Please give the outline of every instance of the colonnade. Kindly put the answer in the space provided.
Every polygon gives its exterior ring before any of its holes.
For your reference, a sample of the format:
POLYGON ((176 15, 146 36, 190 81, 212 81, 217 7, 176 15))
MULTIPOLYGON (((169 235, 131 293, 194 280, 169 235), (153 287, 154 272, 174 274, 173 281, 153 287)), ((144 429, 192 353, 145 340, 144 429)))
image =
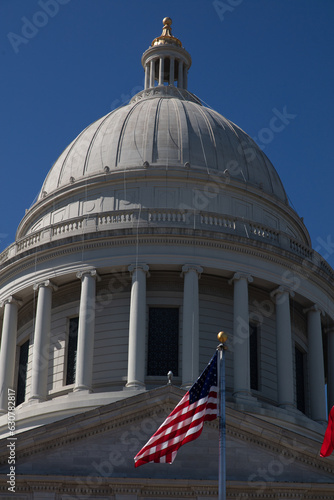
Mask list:
MULTIPOLYGON (((130 308, 127 389, 145 389, 146 293, 146 280, 149 275, 149 267, 145 262, 129 265, 128 270, 132 277, 130 308)), ((234 380, 233 395, 237 401, 251 399, 249 356, 249 311, 248 286, 253 280, 252 276, 237 272, 228 283, 233 286, 233 337, 232 341, 234 380)), ((92 391, 96 282, 99 278, 96 270, 89 269, 76 274, 81 281, 76 374, 74 387, 75 391, 92 391)), ((203 271, 202 267, 192 264, 186 264, 182 268, 184 283, 183 299, 182 384, 183 388, 189 388, 199 375, 199 290, 198 281, 203 271)), ((47 397, 47 383, 51 325, 52 293, 58 288, 50 279, 33 285, 38 294, 34 333, 34 344, 32 360, 31 386, 29 400, 44 401, 47 397)), ((278 405, 284 408, 294 408, 293 344, 292 339, 290 313, 290 298, 294 293, 287 288, 280 286, 270 294, 275 302, 276 310, 277 369, 278 405)), ((311 418, 322 423, 326 419, 326 407, 324 385, 324 367, 320 308, 315 304, 303 311, 307 316, 308 340, 308 360, 310 403, 311 418)), ((18 309, 22 303, 17 297, 10 296, 0 304, 4 309, 0 355, 0 413, 7 412, 7 398, 8 388, 14 390, 18 309)), ((328 363, 328 400, 334 402, 334 369, 332 363, 328 363)), ((328 352, 330 359, 334 359, 334 328, 327 332, 328 338, 328 352)))
POLYGON ((167 57, 163 56, 153 57, 149 61, 145 63, 145 89, 147 89, 155 86, 155 68, 157 61, 159 65, 158 74, 158 85, 164 85, 165 80, 170 86, 174 86, 175 79, 177 79, 177 87, 180 88, 187 89, 188 81, 187 83, 188 75, 188 67, 184 63, 182 59, 175 58, 175 57, 171 55, 167 57), (169 63, 169 71, 167 75, 167 80, 165 77, 167 59, 169 63), (176 70, 176 65, 179 67, 176 70))

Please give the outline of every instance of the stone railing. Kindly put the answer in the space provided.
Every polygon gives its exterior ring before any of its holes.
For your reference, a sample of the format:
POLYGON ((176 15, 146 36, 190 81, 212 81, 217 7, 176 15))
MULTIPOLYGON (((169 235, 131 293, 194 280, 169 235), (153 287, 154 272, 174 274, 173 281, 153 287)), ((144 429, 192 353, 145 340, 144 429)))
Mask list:
POLYGON ((164 222, 181 223, 179 222, 187 223, 187 214, 178 210, 151 210, 148 212, 148 216, 147 218, 148 222, 164 222))
POLYGON ((9 257, 11 247, 15 246, 16 245, 15 243, 5 249, 0 255, 0 265, 8 259, 9 257))
POLYGON ((300 255, 303 257, 307 258, 311 258, 312 256, 312 250, 308 247, 295 240, 290 238, 290 249, 291 251, 300 255))
POLYGON ((38 232, 33 234, 32 234, 22 239, 17 242, 17 252, 20 252, 35 246, 39 244, 40 242, 40 233, 38 232))
MULTIPOLYGON (((64 238, 68 238, 83 234, 132 227, 182 227, 195 230, 199 229, 234 235, 238 237, 245 237, 254 241, 261 241, 286 250, 320 265, 321 257, 315 257, 316 252, 294 239, 289 235, 272 228, 236 217, 207 212, 177 209, 141 209, 122 210, 78 217, 49 226, 27 235, 11 245, 0 254, 0 265, 19 254, 32 248, 64 238)), ((322 268, 328 275, 329 271, 324 263, 322 268)))
POLYGON ((218 216, 214 214, 208 213, 200 213, 200 223, 203 225, 216 226, 222 228, 228 228, 234 230, 236 229, 236 219, 234 218, 223 216, 218 216))
POLYGON ((51 231, 52 236, 63 235, 67 233, 71 233, 75 231, 80 231, 82 230, 83 218, 79 219, 63 222, 65 223, 61 223, 52 226, 51 231))
POLYGON ((327 262, 323 259, 320 262, 320 266, 326 274, 330 275, 331 279, 333 279, 334 281, 334 274, 333 270, 327 262))
POLYGON ((273 242, 278 242, 279 240, 279 231, 260 225, 249 224, 250 228, 250 236, 255 236, 260 238, 263 239, 271 240, 273 242))

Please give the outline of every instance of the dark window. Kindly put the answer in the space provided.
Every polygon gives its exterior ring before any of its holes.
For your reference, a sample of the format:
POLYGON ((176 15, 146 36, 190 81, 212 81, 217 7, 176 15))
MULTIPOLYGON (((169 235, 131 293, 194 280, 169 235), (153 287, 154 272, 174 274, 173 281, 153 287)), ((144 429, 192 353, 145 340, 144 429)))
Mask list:
POLYGON ((73 384, 75 381, 76 364, 77 352, 78 330, 78 324, 80 318, 76 317, 69 320, 69 330, 67 351, 67 355, 66 378, 66 385, 73 384))
POLYGON ((296 395, 297 409, 304 413, 305 413, 305 394, 304 371, 304 353, 295 345, 295 361, 296 383, 296 395))
POLYGON ((178 349, 179 327, 179 312, 178 308, 172 308, 150 307, 149 312, 148 350, 147 375, 162 376, 166 376, 169 370, 173 371, 174 376, 178 376, 178 349))
POLYGON ((29 352, 29 340, 28 340, 20 346, 19 351, 19 366, 18 377, 16 397, 16 406, 24 402, 25 398, 26 385, 27 373, 28 358, 29 352))
POLYGON ((258 351, 259 345, 259 337, 258 326, 254 324, 249 324, 249 334, 250 332, 249 341, 250 363, 250 385, 251 389, 255 390, 259 390, 259 356, 258 351))

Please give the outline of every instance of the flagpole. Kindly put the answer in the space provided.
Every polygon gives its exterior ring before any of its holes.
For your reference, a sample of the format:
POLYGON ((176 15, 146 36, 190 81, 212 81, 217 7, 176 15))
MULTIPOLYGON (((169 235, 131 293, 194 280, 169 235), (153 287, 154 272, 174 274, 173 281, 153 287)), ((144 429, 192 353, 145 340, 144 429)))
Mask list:
POLYGON ((219 469, 218 492, 219 493, 218 500, 226 500, 226 427, 225 404, 225 350, 227 350, 225 343, 227 340, 227 335, 223 332, 219 332, 217 336, 219 341, 221 342, 217 349, 219 352, 219 380, 218 384, 219 394, 219 469))

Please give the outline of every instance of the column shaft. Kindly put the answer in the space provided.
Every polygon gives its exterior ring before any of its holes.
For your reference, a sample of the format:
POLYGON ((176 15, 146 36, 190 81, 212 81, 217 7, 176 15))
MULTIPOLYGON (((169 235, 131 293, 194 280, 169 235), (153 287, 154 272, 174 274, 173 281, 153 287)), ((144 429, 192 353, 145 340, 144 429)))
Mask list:
POLYGON ((34 338, 32 364, 32 374, 30 396, 30 400, 34 399, 42 401, 46 399, 47 393, 47 385, 49 358, 51 321, 52 291, 53 286, 50 281, 45 282, 34 286, 34 290, 38 290, 37 308, 36 312, 34 338))
POLYGON ((145 67, 145 86, 144 84, 145 89, 149 88, 150 81, 150 77, 149 64, 146 64, 145 67))
POLYGON ((248 293, 248 282, 254 281, 251 276, 240 273, 236 273, 230 281, 234 286, 233 317, 233 338, 234 360, 233 364, 234 382, 234 391, 233 395, 238 398, 242 397, 247 398, 251 397, 250 384, 250 374, 249 331, 249 316, 248 293))
POLYGON ((128 360, 128 374, 126 388, 140 389, 145 387, 145 350, 146 328, 146 274, 149 268, 146 264, 134 264, 128 267, 130 273, 132 273, 132 281, 130 307, 129 337, 128 360))
POLYGON ((326 409, 325 390, 324 369, 323 348, 321 322, 321 310, 315 305, 307 311, 308 337, 308 350, 309 372, 310 396, 311 419, 321 422, 326 422, 326 409))
POLYGON ((150 62, 150 87, 154 87, 155 75, 155 60, 152 59, 150 62))
POLYGON ((81 279, 81 292, 79 312, 78 335, 77 354, 74 391, 86 390, 91 391, 92 387, 93 354, 94 348, 95 317, 96 283, 98 276, 95 270, 84 272, 78 272, 77 277, 81 279))
POLYGON ((4 308, 4 313, 2 331, 0 355, 0 414, 6 413, 8 409, 8 389, 14 389, 15 360, 16 352, 17 329, 18 305, 21 303, 12 297, 11 297, 3 302, 4 308))
POLYGON ((200 266, 186 264, 182 268, 184 279, 183 312, 182 347, 182 387, 187 388, 191 387, 199 375, 199 287, 198 283, 199 277, 203 270, 200 266))
POLYGON ((159 85, 163 85, 164 81, 164 59, 165 58, 161 57, 159 59, 159 85))
POLYGON ((280 407, 294 407, 294 391, 293 360, 292 354, 293 352, 290 313, 290 295, 294 294, 284 287, 280 287, 270 295, 276 299, 276 334, 277 356, 277 375, 278 403, 280 407))

